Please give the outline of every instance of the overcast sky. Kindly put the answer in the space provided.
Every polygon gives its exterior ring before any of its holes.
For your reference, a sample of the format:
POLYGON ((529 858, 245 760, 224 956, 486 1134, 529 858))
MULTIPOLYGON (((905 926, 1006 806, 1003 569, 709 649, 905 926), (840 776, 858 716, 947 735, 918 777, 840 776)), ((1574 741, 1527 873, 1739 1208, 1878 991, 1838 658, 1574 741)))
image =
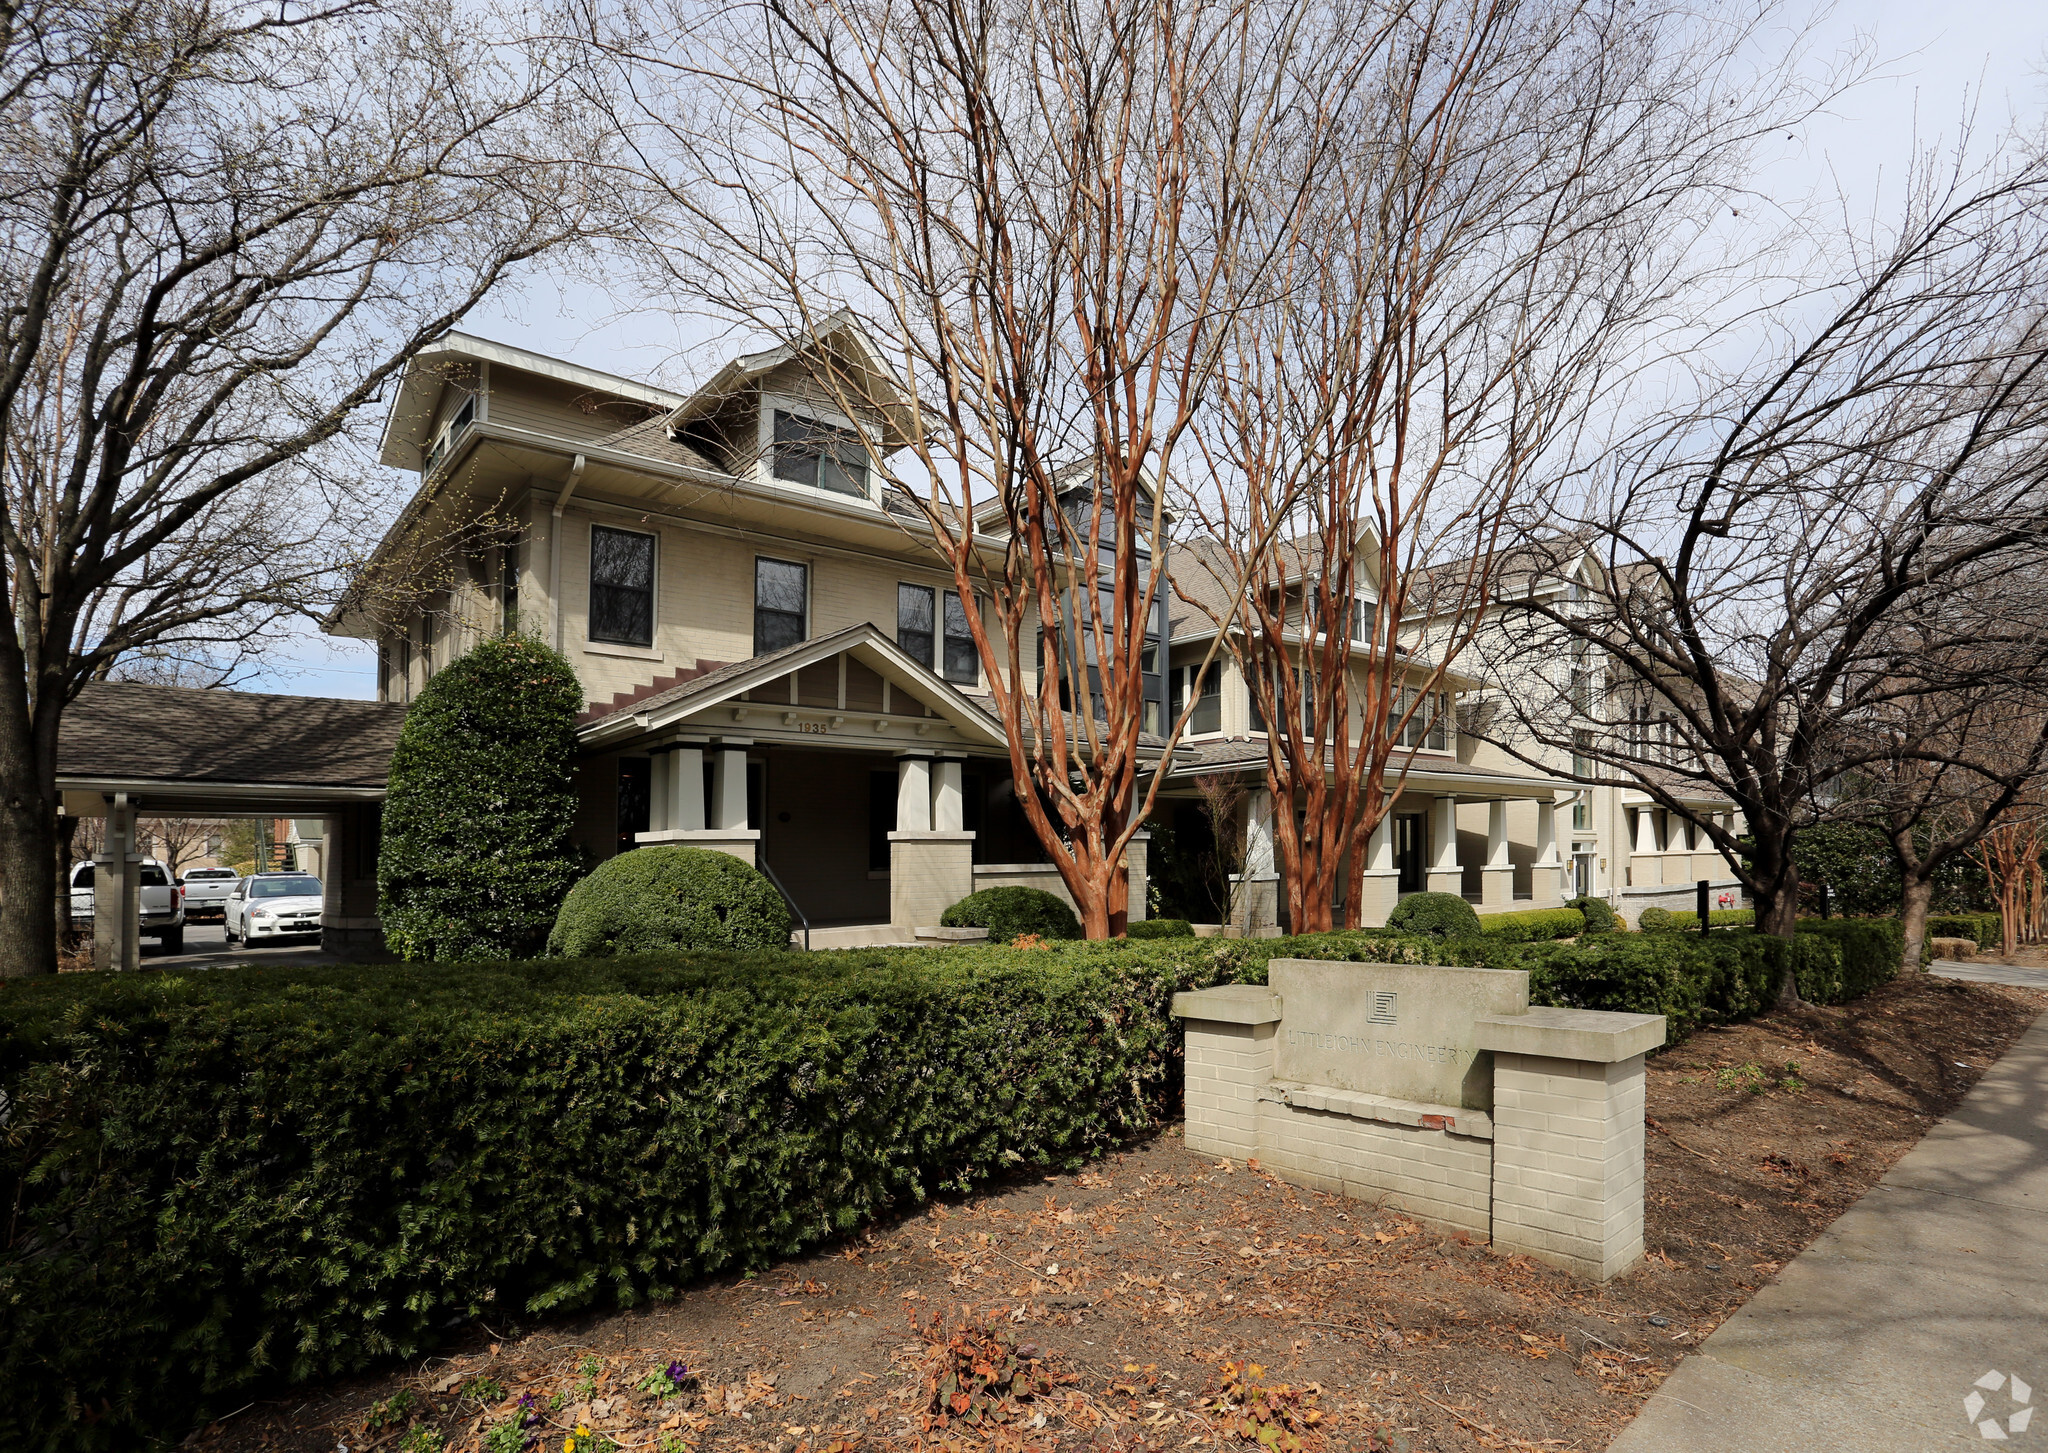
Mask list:
MULTIPOLYGON (((1898 200, 1898 185, 1913 149, 1956 136, 1967 108, 1974 108, 1979 133, 1996 134, 2014 117, 2039 118, 2048 95, 2048 7, 2039 0, 1979 0, 1974 6, 1851 0, 1837 9, 1816 32, 1813 55, 1816 66, 1862 39, 1872 43, 1877 72, 1796 137, 1757 177, 1760 192, 1795 211, 1840 206, 1855 220, 1883 214, 1898 200)), ((465 321, 463 331, 610 371, 681 387, 691 382, 695 366, 683 354, 707 335, 698 321, 623 307, 620 302, 583 287, 530 281, 523 290, 465 321)), ((310 631, 280 646, 263 675, 245 685, 259 691, 368 698, 375 695, 374 657, 361 643, 332 641, 310 631)))

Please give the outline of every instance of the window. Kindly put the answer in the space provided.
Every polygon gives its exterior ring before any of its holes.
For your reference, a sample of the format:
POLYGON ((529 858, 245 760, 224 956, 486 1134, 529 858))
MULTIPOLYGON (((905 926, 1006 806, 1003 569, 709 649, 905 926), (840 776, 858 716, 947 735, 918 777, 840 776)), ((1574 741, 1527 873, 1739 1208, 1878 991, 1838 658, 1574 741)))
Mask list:
POLYGON ((967 613, 958 592, 946 591, 943 597, 944 621, 944 678, 952 682, 972 685, 978 681, 980 661, 967 613))
MULTIPOLYGON (((1450 750, 1449 737, 1450 701, 1448 692, 1435 692, 1419 705, 1402 730, 1399 745, 1406 747, 1420 747, 1433 751, 1450 750)), ((1413 689, 1403 688, 1393 705, 1392 720, 1397 722, 1415 698, 1413 689)))
POLYGON ((756 560, 756 592, 754 626, 754 652, 758 657, 806 640, 807 567, 802 564, 763 558, 756 560))
POLYGON ((655 536, 594 525, 591 530, 589 619, 587 632, 589 640, 650 648, 653 641, 655 536))
POLYGON ((1177 719, 1192 695, 1195 704, 1187 725, 1187 732, 1191 735, 1214 733, 1221 731, 1221 695, 1219 687, 1219 664, 1212 661, 1206 670, 1196 666, 1177 667, 1171 672, 1173 693, 1171 704, 1172 715, 1177 719))
POLYGON ((859 434, 853 430, 779 410, 773 416, 772 472, 775 478, 862 498, 868 497, 868 456, 859 434))
POLYGON ((508 635, 516 633, 520 627, 518 590, 519 582, 516 548, 509 543, 500 548, 500 570, 502 613, 501 632, 508 635))
POLYGON ((1593 708, 1593 680, 1590 659, 1590 648, 1586 642, 1576 642, 1572 648, 1572 662, 1570 672, 1570 702, 1573 712, 1582 715, 1590 715, 1593 708))
POLYGON ((897 641, 906 653, 928 669, 935 669, 935 590, 930 587, 899 583, 897 641))

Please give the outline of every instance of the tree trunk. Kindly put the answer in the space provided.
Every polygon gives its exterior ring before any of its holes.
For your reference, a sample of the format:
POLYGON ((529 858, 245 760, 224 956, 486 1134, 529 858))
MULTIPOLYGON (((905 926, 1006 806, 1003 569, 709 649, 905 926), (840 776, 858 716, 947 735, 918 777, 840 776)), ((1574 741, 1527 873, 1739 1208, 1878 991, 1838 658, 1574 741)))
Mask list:
MULTIPOLYGON (((1787 874, 1770 895, 1757 897, 1757 928, 1761 932, 1790 940, 1795 934, 1798 905, 1798 885, 1796 876, 1787 874)), ((1788 959, 1776 990, 1775 1007, 1782 1009, 1797 1007, 1802 1003, 1792 965, 1788 959)))
POLYGON ((53 804, 45 792, 19 784, 16 773, 8 773, 0 808, 0 977, 21 977, 55 973, 57 961, 57 927, 54 903, 57 886, 57 833, 53 804))
POLYGON ((1931 880, 1909 872, 1904 876, 1901 906, 1901 919, 1904 936, 1902 972, 1915 973, 1922 969, 1922 953, 1932 894, 1931 880))

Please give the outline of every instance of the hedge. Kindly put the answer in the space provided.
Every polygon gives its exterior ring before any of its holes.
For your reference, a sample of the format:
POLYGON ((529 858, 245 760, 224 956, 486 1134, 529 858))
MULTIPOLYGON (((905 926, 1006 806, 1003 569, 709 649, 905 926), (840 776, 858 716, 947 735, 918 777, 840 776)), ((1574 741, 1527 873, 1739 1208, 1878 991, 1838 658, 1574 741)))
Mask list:
POLYGON ((0 1081, 12 1110, 3 1149, 14 1219, 1 1262, 0 1446, 112 1449, 182 1433, 249 1400, 259 1387, 356 1372, 379 1359, 417 1355, 453 1322, 664 1298, 693 1275, 767 1265, 944 1188, 964 1188, 1019 1166, 1071 1168, 1178 1111, 1178 1038, 1167 1011, 1174 991, 1216 981, 1215 961, 1080 944, 1072 955, 985 948, 435 966, 217 970, 204 975, 81 975, 0 993, 0 1081))
POLYGON ((1795 926, 1796 937, 1825 940, 1835 945, 1840 963, 1831 981, 1831 993, 1809 993, 1805 981, 1799 984, 1801 996, 1817 1002, 1834 1003, 1854 999, 1895 978, 1903 964, 1903 925, 1896 918, 1800 919, 1795 926))
POLYGON ((2001 915, 1995 912, 1930 915, 1927 921, 1927 933, 1929 937, 1943 937, 1966 938, 1973 940, 1978 948, 1987 950, 2003 947, 2003 929, 2001 915))
MULTIPOLYGON (((1642 931, 1651 932, 1674 930, 1698 933, 1699 922, 1697 910, 1669 910, 1653 905, 1643 909, 1639 915, 1638 926, 1642 931)), ((1710 928, 1754 926, 1755 909, 1709 909, 1708 920, 1710 928)))
POLYGON ((1158 918, 1127 923, 1126 934, 1128 938, 1140 940, 1195 937, 1190 920, 1170 918, 1158 918))
POLYGON ((1579 911, 1584 915, 1585 923, 1584 932, 1588 934, 1601 934, 1615 931, 1623 926, 1612 906, 1604 898, 1585 896, 1568 900, 1565 906, 1579 911))
POLYGON ((1083 930, 1072 908, 1059 896, 1040 889, 1012 885, 995 887, 975 892, 951 905, 941 916, 941 926, 988 928, 991 943, 1006 945, 1023 935, 1035 935, 1047 941, 1081 939, 1083 930))
POLYGON ((728 853, 670 845, 649 845, 613 856, 577 883, 563 902, 547 942, 549 954, 574 958, 605 957, 676 950, 745 951, 789 948, 791 916, 778 890, 757 868, 728 853))
POLYGON ((1575 937, 1586 931, 1587 919, 1583 912, 1573 907, 1476 915, 1481 934, 1515 942, 1536 942, 1575 937))

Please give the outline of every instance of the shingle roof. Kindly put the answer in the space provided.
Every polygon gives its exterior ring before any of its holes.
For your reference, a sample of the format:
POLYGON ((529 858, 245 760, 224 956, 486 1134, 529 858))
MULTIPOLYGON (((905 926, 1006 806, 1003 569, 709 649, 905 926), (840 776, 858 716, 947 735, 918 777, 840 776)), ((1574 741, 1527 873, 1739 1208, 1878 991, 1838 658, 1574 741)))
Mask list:
POLYGON ((657 416, 588 441, 590 447, 626 453, 714 473, 726 472, 696 448, 669 435, 665 416, 657 416))
POLYGON ((64 714, 58 750, 58 776, 103 779, 382 788, 405 715, 403 704, 114 682, 88 684, 64 714))
MULTIPOLYGON (((1267 759, 1266 740, 1262 737, 1221 738, 1179 744, 1174 770, 1176 775, 1234 769, 1263 768, 1267 759)), ((1441 776, 1497 778, 1505 782, 1529 783, 1544 780, 1543 775, 1533 770, 1518 771, 1422 755, 1418 755, 1408 770, 1412 778, 1441 776)), ((1399 759, 1389 763, 1389 778, 1398 774, 1399 759)), ((1331 764, 1331 750, 1325 745, 1325 766, 1331 764)))

